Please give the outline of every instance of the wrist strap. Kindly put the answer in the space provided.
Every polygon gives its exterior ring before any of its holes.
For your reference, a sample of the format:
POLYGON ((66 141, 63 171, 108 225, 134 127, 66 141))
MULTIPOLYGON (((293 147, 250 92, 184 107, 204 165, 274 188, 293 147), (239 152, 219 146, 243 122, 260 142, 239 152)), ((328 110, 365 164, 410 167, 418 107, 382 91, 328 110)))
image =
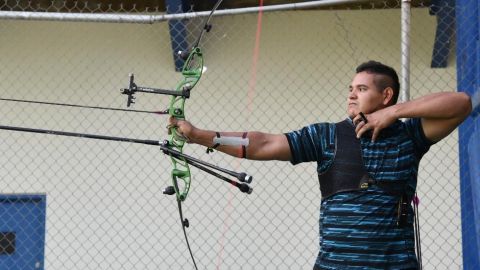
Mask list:
MULTIPOLYGON (((244 158, 245 160, 246 156, 246 145, 242 145, 242 158, 244 158)), ((244 132, 242 136, 242 137, 244 140, 247 136, 248 132, 244 132)))
MULTIPOLYGON (((221 144, 217 143, 212 146, 211 147, 207 147, 206 153, 208 154, 214 151, 214 149, 215 149, 221 144)), ((220 138, 220 133, 218 132, 216 132, 216 137, 219 138, 220 138)))

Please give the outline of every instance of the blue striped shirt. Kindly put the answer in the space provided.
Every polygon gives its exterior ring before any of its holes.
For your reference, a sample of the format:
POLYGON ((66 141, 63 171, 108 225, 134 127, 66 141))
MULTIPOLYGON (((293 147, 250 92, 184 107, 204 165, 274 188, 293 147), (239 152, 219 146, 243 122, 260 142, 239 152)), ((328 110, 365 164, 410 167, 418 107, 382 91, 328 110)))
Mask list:
MULTIPOLYGON (((355 191, 338 193, 322 200, 320 208, 320 250, 315 265, 315 269, 416 269, 417 265, 414 248, 413 210, 410 204, 407 210, 408 216, 406 226, 400 228, 397 224, 397 218, 398 196, 388 194, 375 185, 367 189, 355 191)), ((367 172, 372 179, 402 183, 407 183, 406 195, 411 200, 416 190, 418 166, 421 158, 429 149, 432 144, 424 135, 420 119, 409 119, 405 122, 397 121, 389 127, 381 131, 378 139, 373 144, 368 136, 363 136, 360 140, 364 165, 367 172)), ((286 134, 292 154, 292 164, 297 164, 303 162, 317 162, 317 171, 319 175, 327 171, 334 159, 335 153, 335 140, 336 136, 334 123, 316 123, 286 134)))

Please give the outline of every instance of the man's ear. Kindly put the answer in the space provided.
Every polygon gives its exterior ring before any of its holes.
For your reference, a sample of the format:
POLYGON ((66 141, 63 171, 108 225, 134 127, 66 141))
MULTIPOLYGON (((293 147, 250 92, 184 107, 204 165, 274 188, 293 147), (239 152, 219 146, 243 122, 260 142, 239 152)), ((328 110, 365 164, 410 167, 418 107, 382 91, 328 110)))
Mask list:
POLYGON ((388 105, 392 102, 394 92, 392 88, 390 87, 388 87, 383 90, 383 105, 387 106, 388 105))

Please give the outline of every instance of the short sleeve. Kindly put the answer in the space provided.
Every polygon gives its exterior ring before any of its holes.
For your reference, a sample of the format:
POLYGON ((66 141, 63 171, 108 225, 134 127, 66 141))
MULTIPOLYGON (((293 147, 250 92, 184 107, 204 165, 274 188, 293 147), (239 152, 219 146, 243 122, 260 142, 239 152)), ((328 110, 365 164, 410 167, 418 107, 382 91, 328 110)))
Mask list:
POLYGON ((296 164, 304 162, 320 161, 327 146, 327 143, 332 139, 332 135, 330 129, 330 125, 327 123, 317 123, 305 127, 299 130, 290 132, 285 134, 287 138, 290 148, 292 154, 292 158, 291 163, 296 164))
POLYGON ((405 123, 406 130, 409 135, 413 141, 415 146, 415 154, 418 159, 418 160, 429 150, 430 146, 434 144, 434 142, 430 141, 425 135, 423 129, 420 118, 412 118, 406 120, 405 123))

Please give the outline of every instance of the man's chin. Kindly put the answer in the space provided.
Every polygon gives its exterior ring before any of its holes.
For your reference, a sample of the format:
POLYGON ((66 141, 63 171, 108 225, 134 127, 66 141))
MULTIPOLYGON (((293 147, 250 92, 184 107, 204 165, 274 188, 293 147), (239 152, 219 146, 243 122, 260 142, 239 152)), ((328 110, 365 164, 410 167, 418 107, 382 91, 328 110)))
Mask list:
POLYGON ((347 113, 350 118, 352 119, 358 114, 356 112, 352 110, 348 110, 347 113))

